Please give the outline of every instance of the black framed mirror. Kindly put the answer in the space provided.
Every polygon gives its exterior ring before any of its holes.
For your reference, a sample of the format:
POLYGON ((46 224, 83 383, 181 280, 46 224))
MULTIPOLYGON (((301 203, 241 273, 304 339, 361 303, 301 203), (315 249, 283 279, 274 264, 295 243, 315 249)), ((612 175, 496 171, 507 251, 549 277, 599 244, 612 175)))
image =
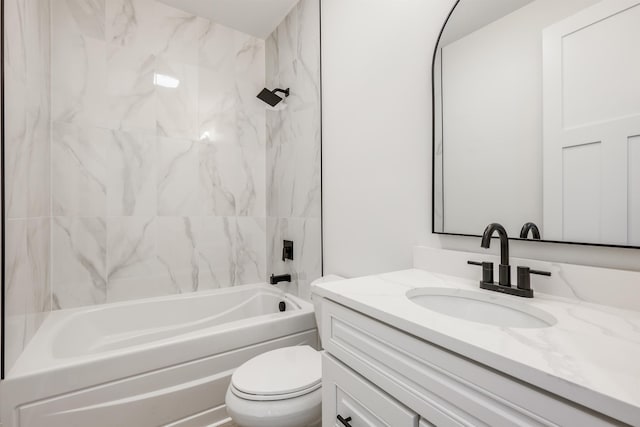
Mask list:
POLYGON ((487 224, 494 222, 503 224, 512 238, 534 239, 538 231, 542 241, 586 245, 640 248, 640 78, 640 57, 637 42, 640 38, 640 2, 633 0, 580 0, 569 2, 542 0, 458 0, 441 31, 433 57, 433 147, 432 232, 438 234, 479 236, 487 224))
POLYGON ((0 380, 4 380, 5 376, 5 364, 4 360, 5 350, 5 215, 5 201, 4 144, 5 136, 4 95, 5 71, 4 67, 5 49, 4 22, 4 0, 0 4, 0 216, 1 214, 0 223, 0 288, 0 380))

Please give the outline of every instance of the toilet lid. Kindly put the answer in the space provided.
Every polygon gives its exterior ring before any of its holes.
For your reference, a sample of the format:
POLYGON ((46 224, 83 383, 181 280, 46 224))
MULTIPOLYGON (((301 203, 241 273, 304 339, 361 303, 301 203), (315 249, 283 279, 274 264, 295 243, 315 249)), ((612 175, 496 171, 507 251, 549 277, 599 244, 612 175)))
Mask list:
POLYGON ((316 388, 321 382, 321 358, 320 353, 309 346, 296 346, 279 349, 262 354, 250 360, 238 368, 234 373, 231 380, 233 387, 243 394, 263 396, 278 396, 301 392, 309 389, 316 388))

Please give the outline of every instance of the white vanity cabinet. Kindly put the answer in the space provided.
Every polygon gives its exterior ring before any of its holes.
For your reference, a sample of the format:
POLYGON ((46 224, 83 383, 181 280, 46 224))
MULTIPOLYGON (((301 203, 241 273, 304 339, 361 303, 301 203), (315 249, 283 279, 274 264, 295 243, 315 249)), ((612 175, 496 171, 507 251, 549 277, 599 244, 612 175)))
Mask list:
POLYGON ((329 426, 344 427, 348 425, 353 427, 364 426, 382 427, 386 426, 403 427, 416 427, 418 423, 418 415, 365 379, 332 357, 324 353, 323 358, 323 426, 329 426), (338 417, 342 417, 344 422, 340 421, 338 417))
POLYGON ((327 299, 322 300, 322 338, 326 353, 323 360, 323 426, 346 426, 336 416, 353 419, 347 424, 354 427, 367 426, 419 427, 438 426, 579 426, 590 427, 620 425, 624 424, 487 367, 350 309, 327 299))

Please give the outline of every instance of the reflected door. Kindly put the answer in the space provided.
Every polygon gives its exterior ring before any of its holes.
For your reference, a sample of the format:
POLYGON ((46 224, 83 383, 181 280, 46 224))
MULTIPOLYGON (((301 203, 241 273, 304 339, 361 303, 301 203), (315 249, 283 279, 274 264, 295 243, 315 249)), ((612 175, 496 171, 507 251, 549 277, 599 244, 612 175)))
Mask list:
POLYGON ((640 52, 636 46, 640 36, 640 0, 605 0, 543 30, 543 122, 544 128, 543 161, 544 169, 543 214, 545 239, 640 246, 640 52))

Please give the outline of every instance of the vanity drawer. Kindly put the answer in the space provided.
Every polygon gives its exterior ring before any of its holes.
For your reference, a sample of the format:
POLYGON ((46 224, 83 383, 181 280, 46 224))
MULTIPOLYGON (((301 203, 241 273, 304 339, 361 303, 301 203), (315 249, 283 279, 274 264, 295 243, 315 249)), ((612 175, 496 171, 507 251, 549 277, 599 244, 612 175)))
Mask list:
POLYGON ((435 425, 484 426, 498 427, 503 426, 602 426, 623 425, 618 422, 561 398, 541 390, 439 347, 328 300, 324 299, 322 303, 323 317, 322 339, 325 350, 333 356, 419 414, 427 421, 435 425))
POLYGON ((322 362, 323 382, 323 426, 345 427, 345 424, 338 420, 338 415, 350 420, 346 423, 353 427, 373 426, 378 427, 418 427, 418 415, 407 408, 369 382, 328 355, 324 354, 322 362))

